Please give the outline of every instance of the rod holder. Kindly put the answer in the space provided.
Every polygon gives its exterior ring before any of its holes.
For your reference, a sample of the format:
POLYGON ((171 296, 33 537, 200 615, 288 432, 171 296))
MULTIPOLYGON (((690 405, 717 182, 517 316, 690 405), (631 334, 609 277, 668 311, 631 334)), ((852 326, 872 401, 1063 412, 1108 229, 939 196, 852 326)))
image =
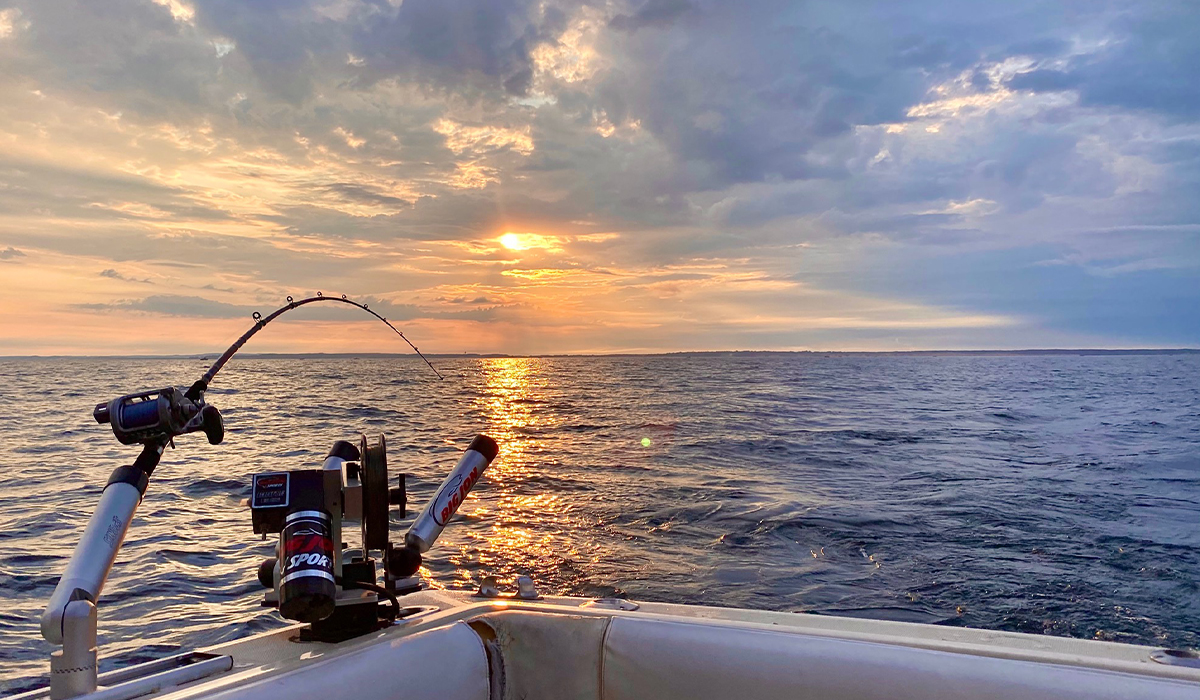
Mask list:
POLYGON ((97 688, 97 607, 91 600, 81 597, 69 602, 64 610, 62 620, 62 648, 51 653, 51 671, 50 700, 61 700, 94 692, 97 688))

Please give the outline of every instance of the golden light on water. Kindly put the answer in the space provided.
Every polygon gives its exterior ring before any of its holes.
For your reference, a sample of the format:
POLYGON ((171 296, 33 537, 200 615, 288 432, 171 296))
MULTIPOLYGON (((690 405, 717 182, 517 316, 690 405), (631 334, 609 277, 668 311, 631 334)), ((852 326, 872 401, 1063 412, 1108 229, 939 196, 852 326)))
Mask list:
POLYGON ((500 444, 500 457, 487 474, 498 496, 495 512, 489 512, 483 506, 473 514, 491 523, 490 531, 483 540, 484 548, 480 563, 494 571, 519 562, 550 562, 566 553, 570 545, 554 534, 557 528, 540 527, 563 516, 563 505, 560 494, 541 492, 530 493, 527 482, 538 477, 546 467, 535 459, 544 449, 538 437, 542 428, 552 428, 563 420, 545 397, 549 387, 539 358, 488 358, 480 361, 484 384, 475 403, 485 415, 487 433, 500 444))
POLYGON ((535 443, 531 436, 531 429, 546 420, 546 416, 535 412, 535 407, 541 407, 540 393, 544 387, 545 377, 539 370, 540 358, 489 358, 480 361, 484 382, 483 390, 475 400, 486 416, 488 434, 496 440, 501 447, 502 458, 491 473, 493 479, 500 483, 517 479, 528 471, 527 452, 535 443))

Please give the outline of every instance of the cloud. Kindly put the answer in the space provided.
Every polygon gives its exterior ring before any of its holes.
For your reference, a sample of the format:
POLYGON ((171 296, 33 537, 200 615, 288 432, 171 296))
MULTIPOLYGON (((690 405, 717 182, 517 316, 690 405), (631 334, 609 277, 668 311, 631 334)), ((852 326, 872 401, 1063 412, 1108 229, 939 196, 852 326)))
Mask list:
POLYGON ((1200 87, 1196 83, 1191 67, 1200 62, 1200 47, 1194 39, 1200 30, 1200 17, 1189 2, 1152 4, 1134 12, 1117 14, 1108 28, 1116 40, 1108 43, 1093 55, 1072 60, 1068 75, 1079 82, 1080 100, 1086 105, 1150 111, 1178 119, 1193 120, 1200 116, 1200 87))
POLYGON ((136 311, 173 316, 208 318, 230 318, 249 317, 253 309, 194 296, 178 295, 154 295, 140 299, 122 300, 109 303, 91 303, 77 304, 76 308, 88 311, 136 311))
POLYGON ((148 278, 140 279, 129 277, 122 274, 112 268, 107 268, 99 273, 99 276, 107 278, 130 282, 149 284, 153 284, 153 281, 148 278))
POLYGON ((521 94, 531 73, 529 48, 539 37, 539 23, 552 23, 554 10, 538 13, 536 3, 519 1, 463 0, 440 2, 425 0, 401 3, 345 2, 334 12, 327 3, 309 2, 288 4, 286 10, 277 2, 243 3, 230 0, 207 0, 195 3, 197 26, 230 39, 251 69, 259 85, 275 97, 297 106, 310 99, 327 76, 334 76, 352 86, 367 87, 389 80, 416 78, 452 89, 479 90, 501 94, 521 94))
POLYGON ((22 31, 28 28, 30 23, 27 21, 22 21, 22 11, 18 8, 9 7, 0 10, 0 39, 5 39, 12 38, 18 31, 22 31))
POLYGON ((691 3, 686 0, 648 0, 634 15, 618 14, 609 21, 609 26, 620 31, 633 32, 646 27, 663 27, 667 26, 692 9, 691 3))
POLYGON ((1061 70, 1045 69, 1037 69, 1015 74, 1008 81, 1008 86, 1016 90, 1029 90, 1037 92, 1055 92, 1075 89, 1079 87, 1082 81, 1079 76, 1061 70))
MULTIPOLYGON (((287 303, 283 300, 261 304, 235 304, 192 295, 162 294, 133 299, 125 299, 107 303, 87 303, 74 305, 79 309, 94 312, 142 312, 170 316, 219 319, 252 318, 255 311, 264 316, 287 303)), ((478 311, 459 311, 428 314, 414 305, 398 304, 374 297, 367 296, 353 299, 391 321, 398 322, 423 317, 478 317, 478 311)), ((290 312, 292 320, 325 321, 362 320, 359 316, 362 312, 331 300, 304 305, 290 312)), ((306 291, 293 298, 298 299, 317 295, 306 291)))
MULTIPOLYGON (((672 342, 724 347, 800 347, 809 342, 879 342, 888 333, 965 343, 1000 338, 1080 337, 1200 342, 1183 309, 1197 304, 1200 210, 1200 94, 1188 71, 1197 62, 1197 15, 1187 3, 1081 5, 1066 11, 1031 0, 984 6, 930 0, 908 3, 625 1, 604 5, 559 0, 347 1, 117 0, 99 4, 19 1, 0 13, 0 260, 36 249, 0 287, 0 310, 32 284, 71 291, 44 303, 67 314, 80 293, 113 325, 129 312, 233 322, 319 285, 329 293, 364 292, 388 314, 448 343, 493 351, 667 347, 672 342), (137 296, 116 283, 152 280, 174 294, 137 296), (1137 321, 1135 308, 1167 310, 1137 321)), ((348 320, 342 309, 298 311, 317 325, 348 320)))

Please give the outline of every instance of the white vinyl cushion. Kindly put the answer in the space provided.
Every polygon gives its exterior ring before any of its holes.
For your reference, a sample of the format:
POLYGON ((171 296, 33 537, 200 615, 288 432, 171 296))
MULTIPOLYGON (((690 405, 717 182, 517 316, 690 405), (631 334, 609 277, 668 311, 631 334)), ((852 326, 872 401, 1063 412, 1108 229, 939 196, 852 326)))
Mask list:
POLYGON ((602 675, 603 700, 693 700, 701 697, 740 700, 1200 700, 1200 686, 1191 683, 1081 668, 985 657, 807 635, 622 617, 612 619, 605 642, 602 675))
POLYGON ((493 700, 599 700, 602 640, 609 621, 607 617, 553 614, 537 612, 500 611, 481 616, 478 620, 490 628, 503 649, 505 697, 493 700))
POLYGON ((271 676, 210 696, 212 700, 489 700, 489 680, 486 653, 479 637, 467 624, 460 622, 391 641, 384 641, 361 650, 316 661, 293 671, 271 676))

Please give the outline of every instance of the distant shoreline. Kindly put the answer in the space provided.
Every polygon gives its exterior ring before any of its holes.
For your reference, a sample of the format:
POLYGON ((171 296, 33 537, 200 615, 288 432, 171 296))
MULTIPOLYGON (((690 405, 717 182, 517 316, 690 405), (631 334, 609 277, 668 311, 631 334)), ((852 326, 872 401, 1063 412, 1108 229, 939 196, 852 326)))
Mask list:
MULTIPOLYGON (((639 357, 707 355, 825 355, 850 356, 871 355, 958 356, 1079 356, 1200 354, 1200 349, 1192 348, 1158 349, 1085 349, 964 350, 853 351, 798 350, 794 351, 752 350, 586 353, 555 353, 522 355, 465 353, 425 354, 431 358, 454 359, 458 358, 479 359, 639 357)), ((101 359, 159 360, 215 360, 221 352, 161 355, 0 355, 0 360, 101 359)), ((239 359, 348 359, 419 358, 411 353, 301 353, 239 353, 239 359)))

